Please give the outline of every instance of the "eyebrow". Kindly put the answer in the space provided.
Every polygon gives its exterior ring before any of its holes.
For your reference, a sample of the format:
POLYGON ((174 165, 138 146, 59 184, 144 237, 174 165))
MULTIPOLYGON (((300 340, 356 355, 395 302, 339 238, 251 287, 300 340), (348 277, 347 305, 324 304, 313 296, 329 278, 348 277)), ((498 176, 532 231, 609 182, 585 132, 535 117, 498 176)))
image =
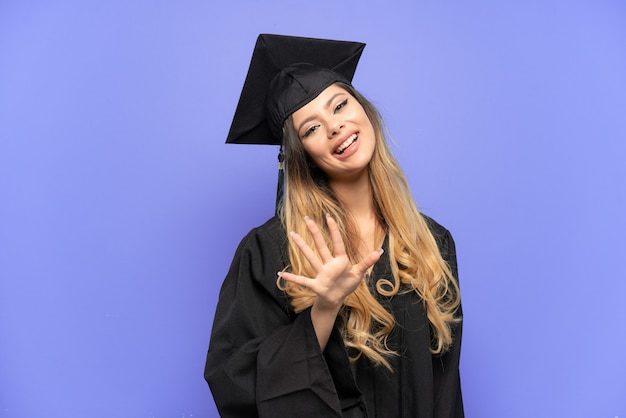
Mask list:
MULTIPOLYGON (((316 115, 312 115, 307 118, 301 122, 301 123, 298 127, 297 131, 297 135, 300 136, 300 131, 304 125, 314 119, 315 119, 316 115)), ((338 92, 331 96, 330 99, 325 103, 325 108, 329 108, 336 97, 347 93, 343 92, 338 92)))

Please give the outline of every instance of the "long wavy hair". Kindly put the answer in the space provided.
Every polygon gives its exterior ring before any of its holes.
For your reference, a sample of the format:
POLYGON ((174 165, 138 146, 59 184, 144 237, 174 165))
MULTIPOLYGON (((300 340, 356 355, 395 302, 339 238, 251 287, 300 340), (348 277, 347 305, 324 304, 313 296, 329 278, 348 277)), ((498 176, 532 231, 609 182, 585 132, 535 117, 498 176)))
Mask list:
MULTIPOLYGON (((415 291, 423 301, 431 328, 431 352, 435 354, 445 352, 452 343, 451 325, 460 319, 454 317, 461 300, 457 281, 441 255, 425 220, 416 207, 405 177, 386 143, 381 116, 373 105, 349 84, 337 83, 361 104, 373 126, 375 133, 375 149, 369 165, 369 176, 376 214, 381 225, 386 229, 393 277, 378 279, 375 288, 380 295, 390 297, 401 291, 415 291)), ((286 165, 284 202, 278 211, 286 231, 294 231, 301 235, 316 252, 315 247, 303 221, 305 215, 313 219, 323 232, 329 247, 331 243, 324 215, 329 213, 337 222, 349 257, 353 263, 358 262, 359 233, 355 222, 343 207, 329 185, 326 175, 314 165, 302 146, 290 116, 283 127, 283 141, 286 165)), ((347 347, 353 347, 357 354, 351 358, 354 362, 363 354, 375 364, 390 368, 389 358, 397 354, 387 346, 387 339, 395 324, 395 319, 377 300, 369 289, 365 279, 345 301, 340 313, 344 341, 347 347)), ((279 280, 278 286, 287 293, 295 311, 300 312, 313 305, 316 295, 305 287, 279 280)), ((290 270, 296 274, 314 278, 314 271, 297 246, 290 241, 289 250, 290 270)))

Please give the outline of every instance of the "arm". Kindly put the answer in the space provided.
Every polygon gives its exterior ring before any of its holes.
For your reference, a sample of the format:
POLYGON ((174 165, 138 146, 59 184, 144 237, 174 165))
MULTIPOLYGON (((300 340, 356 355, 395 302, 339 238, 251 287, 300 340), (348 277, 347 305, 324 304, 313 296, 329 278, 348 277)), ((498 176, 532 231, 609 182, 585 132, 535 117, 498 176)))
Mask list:
MULTIPOLYGON (((240 244, 221 290, 213 326, 205 370, 205 376, 221 415, 227 417, 280 416, 279 411, 287 411, 287 416, 341 416, 341 410, 332 377, 318 343, 311 319, 310 309, 295 316, 287 299, 276 287, 276 272, 283 267, 281 259, 284 252, 284 235, 277 222, 274 228, 252 231, 240 244)), ((328 344, 344 346, 342 342, 331 336, 328 344)), ((347 358, 344 362, 348 369, 349 365, 347 358)))

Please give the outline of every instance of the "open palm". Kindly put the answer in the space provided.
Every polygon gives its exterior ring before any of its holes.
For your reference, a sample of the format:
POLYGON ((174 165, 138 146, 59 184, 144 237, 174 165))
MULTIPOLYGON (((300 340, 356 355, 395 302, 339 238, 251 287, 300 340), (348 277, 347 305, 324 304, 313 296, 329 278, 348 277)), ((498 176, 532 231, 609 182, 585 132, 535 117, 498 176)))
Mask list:
POLYGON ((312 278, 285 272, 280 275, 286 280, 307 287, 317 295, 315 303, 318 307, 324 309, 335 308, 342 305, 346 297, 350 295, 358 286, 366 271, 377 262, 382 253, 382 249, 372 252, 366 256, 357 264, 352 264, 346 253, 344 243, 336 223, 332 217, 327 214, 326 221, 329 229, 334 255, 330 250, 317 224, 309 218, 305 216, 305 223, 313 239, 318 253, 316 254, 300 235, 294 232, 290 234, 294 242, 300 249, 305 257, 310 263, 316 275, 312 278))

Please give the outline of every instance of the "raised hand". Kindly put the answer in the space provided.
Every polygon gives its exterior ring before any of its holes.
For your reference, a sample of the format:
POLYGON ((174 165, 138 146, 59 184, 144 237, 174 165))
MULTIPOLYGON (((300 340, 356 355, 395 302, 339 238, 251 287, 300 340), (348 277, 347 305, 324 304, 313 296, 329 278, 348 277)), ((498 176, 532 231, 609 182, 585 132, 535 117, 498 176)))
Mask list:
POLYGON ((300 249, 315 271, 316 277, 310 278, 286 272, 280 273, 281 277, 286 280, 307 287, 317 295, 311 311, 311 317, 321 348, 324 349, 338 313, 346 297, 356 290, 368 269, 378 261, 382 253, 382 249, 370 253, 357 264, 352 264, 347 256, 342 238, 336 223, 332 217, 327 215, 326 220, 333 246, 333 254, 329 249, 319 228, 313 220, 305 217, 306 226, 312 237, 318 252, 317 255, 301 236, 294 232, 290 234, 294 242, 300 249))

